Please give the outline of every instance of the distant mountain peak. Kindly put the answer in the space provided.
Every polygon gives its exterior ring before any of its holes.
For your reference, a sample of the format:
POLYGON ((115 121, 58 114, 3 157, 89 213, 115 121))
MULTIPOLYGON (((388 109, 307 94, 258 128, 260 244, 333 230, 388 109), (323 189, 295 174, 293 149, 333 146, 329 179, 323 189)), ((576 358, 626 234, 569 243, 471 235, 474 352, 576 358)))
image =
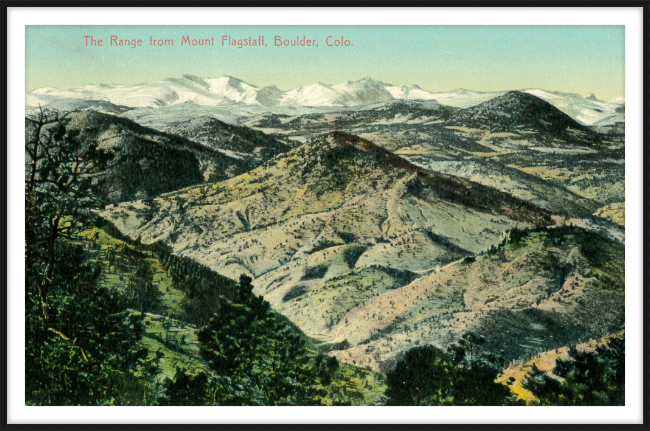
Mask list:
POLYGON ((228 80, 228 81, 239 82, 243 82, 242 80, 238 78, 228 74, 225 74, 220 78, 224 78, 228 80))
POLYGON ((296 91, 298 92, 306 89, 317 88, 331 88, 330 85, 326 84, 322 82, 319 81, 314 83, 303 86, 298 87, 297 89, 291 91, 296 91))
POLYGON ((539 130, 554 136, 569 138, 566 134, 567 129, 579 130, 588 134, 594 134, 591 130, 580 124, 548 102, 534 95, 519 91, 510 91, 505 94, 494 98, 475 106, 462 110, 452 118, 450 123, 468 127, 487 128, 492 131, 506 132, 523 128, 539 130))
POLYGON ((188 74, 186 74, 182 76, 184 77, 182 78, 188 79, 187 80, 197 84, 206 89, 210 88, 209 87, 209 84, 202 79, 197 76, 188 74))
POLYGON ((230 75, 224 75, 221 77, 216 79, 216 81, 224 81, 227 85, 232 87, 237 88, 241 87, 242 83, 253 88, 257 88, 256 86, 248 83, 236 77, 234 77, 230 75))
MULTIPOLYGON (((190 73, 178 77, 165 79, 159 82, 130 85, 116 85, 96 84, 65 90, 41 88, 25 94, 27 110, 34 110, 41 106, 96 106, 98 102, 110 103, 117 106, 116 111, 120 111, 124 108, 157 108, 179 105, 193 104, 197 106, 223 106, 231 103, 261 107, 287 108, 332 107, 354 107, 369 106, 401 100, 435 101, 440 104, 458 108, 468 108, 506 94, 504 91, 484 92, 462 88, 452 91, 432 93, 415 84, 393 85, 376 80, 369 76, 356 80, 334 85, 318 82, 285 91, 280 90, 274 85, 261 88, 229 74, 204 79, 190 73)), ((624 122, 624 113, 620 107, 626 103, 624 97, 605 102, 598 100, 594 94, 587 97, 577 94, 559 92, 533 88, 524 91, 548 102, 584 125, 624 122)))
POLYGON ((553 110, 558 110, 554 106, 537 96, 521 91, 516 90, 514 91, 509 91, 502 95, 485 102, 477 106, 488 105, 504 108, 509 107, 520 109, 525 108, 535 107, 553 110), (512 104, 516 104, 516 106, 511 106, 512 104))
POLYGON ((256 100, 263 105, 268 106, 274 106, 278 105, 280 99, 284 93, 274 85, 270 86, 264 87, 257 91, 256 100))
POLYGON ((184 74, 183 77, 189 80, 203 81, 204 80, 195 75, 191 74, 184 74))
POLYGON ((538 100, 543 101, 538 97, 521 91, 516 90, 512 91, 508 91, 503 95, 494 99, 500 99, 507 100, 505 99, 522 100, 526 100, 531 101, 538 100))

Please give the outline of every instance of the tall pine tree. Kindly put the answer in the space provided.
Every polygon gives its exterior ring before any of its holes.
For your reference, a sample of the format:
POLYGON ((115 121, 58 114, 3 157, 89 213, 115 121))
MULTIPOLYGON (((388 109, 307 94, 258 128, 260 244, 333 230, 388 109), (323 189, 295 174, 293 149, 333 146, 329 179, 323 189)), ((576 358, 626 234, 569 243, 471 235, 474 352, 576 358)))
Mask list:
POLYGON ((319 405, 319 394, 317 387, 319 380, 314 364, 314 360, 308 353, 304 341, 297 332, 271 310, 268 302, 254 294, 250 277, 241 275, 237 293, 233 302, 222 297, 218 311, 206 326, 198 333, 201 344, 201 355, 217 374, 228 376, 235 382, 259 391, 259 404, 268 405, 319 405))
POLYGON ((69 116, 48 115, 42 111, 37 117, 27 119, 25 198, 25 256, 26 274, 25 291, 26 307, 25 312, 26 404, 54 405, 142 404, 148 388, 143 376, 151 376, 156 368, 146 360, 147 352, 137 346, 144 329, 141 320, 130 315, 119 298, 97 285, 99 270, 88 263, 81 247, 74 244, 79 231, 93 220, 91 210, 101 204, 101 176, 111 157, 99 148, 96 142, 86 142, 80 139, 78 133, 69 127, 69 116))
POLYGON ((541 405, 588 406, 625 405, 625 335, 618 337, 614 337, 591 352, 578 351, 575 347, 569 349, 569 357, 565 359, 558 359, 551 375, 541 370, 535 364, 523 383, 523 387, 529 390, 538 398, 541 405))

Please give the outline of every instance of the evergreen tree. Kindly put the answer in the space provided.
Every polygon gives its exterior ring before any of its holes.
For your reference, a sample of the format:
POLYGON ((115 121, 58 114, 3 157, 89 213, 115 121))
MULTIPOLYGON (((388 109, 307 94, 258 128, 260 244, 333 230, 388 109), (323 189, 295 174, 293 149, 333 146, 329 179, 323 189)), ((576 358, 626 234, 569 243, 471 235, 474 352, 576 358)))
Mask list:
POLYGON ((176 287, 185 294, 182 302, 183 314, 178 317, 187 322, 204 327, 218 310, 221 295, 227 299, 233 299, 236 288, 236 282, 213 271, 209 268, 188 258, 173 255, 168 251, 160 251, 158 255, 165 271, 172 279, 176 287))
POLYGON ((307 405, 318 404, 317 377, 304 341, 296 331, 274 313, 266 301, 252 293, 253 288, 250 277, 241 275, 235 302, 222 298, 220 303, 219 310, 206 326, 199 333, 202 356, 217 374, 228 376, 236 383, 259 389, 261 396, 260 403, 266 405, 307 405))
POLYGON ((26 360, 26 403, 34 405, 95 405, 112 404, 143 405, 147 393, 151 390, 150 381, 157 372, 156 366, 147 359, 147 351, 139 347, 138 342, 144 331, 142 318, 129 313, 124 302, 106 289, 97 287, 98 269, 88 265, 81 246, 74 246, 62 241, 56 244, 55 272, 47 299, 47 315, 43 314, 38 300, 30 301, 27 305, 27 325, 25 354, 26 360))
POLYGON ((204 372, 194 375, 189 374, 177 367, 174 379, 166 378, 163 384, 164 390, 163 394, 159 402, 160 405, 175 406, 202 406, 209 405, 210 401, 208 396, 209 378, 208 374, 204 372))
POLYGON ((531 391, 540 401, 541 405, 585 406, 616 405, 625 406, 625 336, 611 338, 606 344, 596 348, 594 352, 580 352, 574 347, 569 349, 569 359, 558 359, 552 372, 553 376, 541 370, 535 364, 523 383, 523 387, 531 391))
POLYGON ((81 228, 92 220, 91 210, 101 201, 100 186, 101 174, 109 159, 109 155, 100 150, 96 143, 83 142, 77 133, 69 129, 67 118, 41 112, 38 116, 27 120, 26 155, 27 160, 25 186, 26 212, 25 253, 26 275, 25 291, 26 307, 25 311, 26 403, 33 405, 75 405, 142 404, 149 389, 147 379, 155 373, 155 366, 147 360, 147 352, 137 346, 144 329, 140 318, 130 315, 120 299, 97 285, 99 269, 88 264, 82 248, 72 243, 81 228))
POLYGON ((138 265, 134 274, 132 274, 128 281, 127 292, 128 301, 130 306, 142 312, 159 313, 162 309, 162 294, 158 288, 153 282, 153 275, 150 267, 146 261, 138 261, 138 265))
POLYGON ((247 406, 264 405, 264 395, 259 388, 240 383, 229 376, 212 374, 204 371, 194 375, 177 368, 174 379, 166 378, 163 384, 163 392, 158 405, 215 406, 247 406))
POLYGON ((25 207, 26 240, 25 249, 26 271, 26 299, 30 299, 30 291, 38 296, 42 308, 47 307, 47 298, 53 279, 56 263, 56 243, 61 238, 73 238, 75 234, 92 216, 90 210, 98 206, 101 201, 101 174, 107 165, 110 155, 99 149, 96 143, 82 142, 79 138, 79 132, 68 129, 68 120, 66 116, 51 115, 41 112, 37 118, 28 118, 28 137, 25 147, 26 152, 25 207))
POLYGON ((451 397, 451 382, 450 375, 454 365, 447 354, 434 346, 422 346, 407 351, 403 359, 399 361, 395 369, 388 373, 386 395, 388 399, 387 405, 403 405, 408 406, 431 405, 441 405, 451 397))
POLYGON ((387 388, 386 393, 388 405, 505 405, 516 404, 515 398, 507 386, 495 382, 499 372, 487 355, 482 357, 478 356, 478 348, 484 341, 481 337, 468 332, 458 343, 450 346, 445 352, 433 346, 416 347, 406 352, 405 356, 387 376, 387 388))
POLYGON ((319 378, 322 385, 324 386, 328 386, 331 384, 334 373, 338 370, 339 364, 336 358, 332 356, 328 357, 319 352, 315 359, 315 371, 319 378))

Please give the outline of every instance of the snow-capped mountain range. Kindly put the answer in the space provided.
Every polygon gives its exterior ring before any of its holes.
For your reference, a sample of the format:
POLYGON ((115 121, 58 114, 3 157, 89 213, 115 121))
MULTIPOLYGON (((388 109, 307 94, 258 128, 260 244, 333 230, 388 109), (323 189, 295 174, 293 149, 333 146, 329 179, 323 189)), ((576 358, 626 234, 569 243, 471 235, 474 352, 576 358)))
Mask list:
MULTIPOLYGON (((185 75, 180 78, 171 78, 157 83, 128 86, 122 85, 88 85, 80 88, 62 91, 54 88, 41 88, 26 94, 26 108, 45 106, 54 101, 101 101, 130 108, 157 108, 189 103, 201 106, 221 106, 235 104, 256 107, 292 108, 309 107, 338 107, 351 108, 378 104, 395 100, 434 100, 441 104, 461 108, 468 108, 502 95, 507 92, 478 92, 464 89, 443 93, 434 93, 424 90, 416 85, 392 85, 366 78, 337 85, 328 85, 320 82, 284 92, 274 86, 260 88, 232 76, 204 79, 191 75, 185 75)), ((593 94, 587 97, 575 94, 552 92, 539 89, 528 89, 523 91, 547 101, 582 124, 589 125, 602 125, 624 122, 624 97, 609 101, 599 101, 593 94)))

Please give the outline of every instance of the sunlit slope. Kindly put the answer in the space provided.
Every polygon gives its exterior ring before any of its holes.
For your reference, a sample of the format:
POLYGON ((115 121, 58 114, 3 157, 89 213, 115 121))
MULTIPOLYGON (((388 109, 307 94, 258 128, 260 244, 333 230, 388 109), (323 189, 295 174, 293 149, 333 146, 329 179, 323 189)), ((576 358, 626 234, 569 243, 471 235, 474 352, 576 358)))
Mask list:
MULTIPOLYGON (((164 253, 157 251, 160 247, 145 246, 124 239, 109 225, 105 224, 101 227, 93 227, 84 231, 76 243, 84 248, 92 261, 101 267, 100 285, 129 301, 129 294, 143 268, 148 268, 151 276, 150 281, 154 291, 160 292, 160 300, 155 313, 144 312, 134 303, 130 301, 130 312, 137 315, 144 314, 144 332, 140 345, 148 351, 148 359, 157 358, 159 368, 154 380, 160 384, 167 378, 174 379, 178 368, 192 375, 204 372, 213 373, 200 355, 200 343, 198 337, 199 327, 183 320, 183 302, 186 294, 174 280, 172 275, 164 268, 164 253)), ((333 373, 331 384, 322 387, 321 401, 327 405, 348 402, 352 405, 376 405, 382 402, 385 384, 382 376, 366 369, 342 363, 333 373)), ((300 334, 309 347, 311 357, 318 354, 312 340, 300 334)), ((144 398, 144 404, 151 403, 151 398, 144 398)))
MULTIPOLYGON (((539 399, 531 392, 523 387, 523 384, 533 367, 533 365, 537 366, 540 370, 551 373, 556 364, 557 360, 566 360, 570 357, 569 352, 569 347, 562 347, 557 349, 540 353, 528 361, 514 363, 507 367, 498 378, 496 382, 507 384, 516 395, 521 399, 527 402, 539 402, 539 399)), ((607 344, 611 340, 624 336, 624 331, 615 334, 575 345, 576 349, 580 352, 593 352, 600 346, 607 344)))
POLYGON ((432 344, 443 347, 462 337, 469 330, 486 337, 486 349, 509 360, 527 358, 540 352, 620 331, 624 323, 624 245, 576 227, 560 227, 527 232, 513 231, 504 243, 486 254, 449 265, 438 272, 397 289, 385 292, 344 314, 333 326, 330 335, 331 342, 346 340, 352 347, 334 353, 341 360, 379 370, 390 369, 399 353, 421 344, 432 344))
POLYGON ((614 203, 603 207, 598 209, 594 214, 611 221, 625 228, 625 203, 623 202, 621 203, 614 203))
POLYGON ((344 133, 333 133, 275 158, 253 171, 219 183, 188 188, 153 199, 122 204, 105 210, 101 215, 110 220, 124 233, 145 243, 163 241, 171 245, 176 253, 192 258, 234 279, 244 272, 254 277, 256 289, 278 310, 296 322, 308 335, 327 339, 332 322, 342 313, 383 292, 403 285, 455 260, 483 251, 502 240, 505 231, 513 227, 552 224, 550 213, 492 188, 426 171, 365 140, 344 133), (347 277, 369 287, 363 292, 351 296, 346 293, 347 277), (297 307, 295 303, 317 297, 307 306, 297 307))

